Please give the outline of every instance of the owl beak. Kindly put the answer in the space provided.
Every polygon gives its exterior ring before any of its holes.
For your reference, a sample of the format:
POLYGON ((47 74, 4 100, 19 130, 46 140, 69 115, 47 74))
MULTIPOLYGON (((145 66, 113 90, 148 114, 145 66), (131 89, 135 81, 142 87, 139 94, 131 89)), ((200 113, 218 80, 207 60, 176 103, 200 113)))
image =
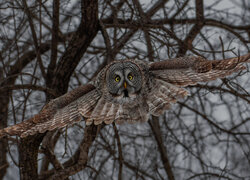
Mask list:
POLYGON ((126 90, 127 86, 127 83, 125 81, 124 83, 124 87, 126 90))

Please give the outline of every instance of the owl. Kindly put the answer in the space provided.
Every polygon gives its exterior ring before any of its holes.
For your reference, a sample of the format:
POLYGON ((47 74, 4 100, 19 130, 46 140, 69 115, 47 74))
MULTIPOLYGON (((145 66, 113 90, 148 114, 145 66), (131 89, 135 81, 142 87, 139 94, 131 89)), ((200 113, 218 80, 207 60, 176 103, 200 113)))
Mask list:
POLYGON ((71 91, 62 96, 50 101, 37 115, 19 124, 0 130, 0 136, 11 135, 17 135, 23 138, 27 136, 45 132, 71 125, 84 119, 87 125, 98 125, 102 123, 109 124, 113 122, 118 124, 127 123, 144 122, 148 120, 150 115, 158 116, 164 113, 164 111, 170 108, 172 104, 189 94, 183 87, 190 85, 194 85, 199 82, 205 82, 226 76, 246 68, 242 63, 249 62, 250 54, 239 57, 221 60, 207 60, 198 56, 191 56, 171 59, 158 62, 149 62, 131 59, 123 60, 117 60, 112 62, 102 69, 93 81, 86 85, 71 91))

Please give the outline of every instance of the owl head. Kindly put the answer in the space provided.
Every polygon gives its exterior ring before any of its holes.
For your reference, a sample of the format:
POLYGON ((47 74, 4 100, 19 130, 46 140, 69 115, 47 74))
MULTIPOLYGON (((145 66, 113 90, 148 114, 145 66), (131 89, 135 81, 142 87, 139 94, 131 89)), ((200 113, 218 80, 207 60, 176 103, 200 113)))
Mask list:
POLYGON ((134 62, 130 61, 126 60, 128 61, 117 61, 111 64, 107 70, 106 73, 106 83, 108 91, 112 96, 119 98, 132 98, 141 90, 142 86, 142 81, 143 81, 142 77, 142 73, 140 68, 134 62))

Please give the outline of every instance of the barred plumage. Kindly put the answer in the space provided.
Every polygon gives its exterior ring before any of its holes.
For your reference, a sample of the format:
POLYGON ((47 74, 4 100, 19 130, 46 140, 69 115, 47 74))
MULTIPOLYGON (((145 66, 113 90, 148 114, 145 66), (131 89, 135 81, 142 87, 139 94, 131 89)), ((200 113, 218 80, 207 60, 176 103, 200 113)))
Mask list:
POLYGON ((17 135, 23 138, 29 135, 33 135, 37 133, 42 133, 74 124, 79 121, 84 117, 87 126, 93 123, 96 125, 103 123, 109 124, 113 122, 120 124, 126 122, 128 123, 143 122, 148 120, 150 113, 157 116, 163 114, 165 110, 169 109, 172 103, 175 103, 178 99, 183 98, 189 94, 185 89, 181 88, 189 85, 193 85, 199 82, 205 82, 226 76, 246 68, 243 64, 250 61, 250 54, 242 56, 223 60, 207 60, 201 57, 184 57, 167 60, 159 62, 149 63, 144 61, 132 60, 115 61, 105 67, 90 84, 78 88, 62 96, 51 101, 42 109, 40 113, 29 119, 19 124, 0 130, 0 137, 7 135, 17 135))

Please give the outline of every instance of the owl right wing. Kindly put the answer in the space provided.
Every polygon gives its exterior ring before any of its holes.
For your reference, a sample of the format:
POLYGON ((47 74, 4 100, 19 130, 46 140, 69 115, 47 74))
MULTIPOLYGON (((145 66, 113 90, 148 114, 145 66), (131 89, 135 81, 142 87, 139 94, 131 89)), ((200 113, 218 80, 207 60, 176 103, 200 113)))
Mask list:
POLYGON ((228 59, 220 60, 207 60, 201 57, 195 56, 182 57, 153 63, 149 64, 149 70, 152 75, 153 79, 153 86, 148 96, 147 101, 149 108, 150 113, 157 116, 162 114, 166 110, 170 108, 171 104, 176 102, 179 99, 184 97, 188 95, 188 93, 185 89, 181 88, 190 85, 194 85, 200 82, 205 82, 219 78, 221 78, 246 68, 242 63, 250 62, 250 54, 246 54, 246 55, 238 57, 228 59))
POLYGON ((33 135, 37 133, 43 133, 48 130, 50 131, 58 128, 62 128, 73 124, 80 121, 82 118, 82 116, 88 118, 101 96, 100 92, 96 88, 93 84, 87 84, 87 85, 79 87, 69 92, 64 95, 52 100, 47 104, 43 108, 40 113, 31 118, 20 123, 6 128, 1 130, 0 131, 0 137, 7 135, 17 135, 23 138, 29 135, 33 135))
POLYGON ((179 87, 183 87, 196 84, 199 82, 206 82, 211 80, 215 80, 215 79, 224 77, 238 71, 242 70, 246 68, 242 63, 250 62, 250 53, 243 56, 232 58, 220 60, 208 60, 199 56, 191 56, 176 58, 168 60, 157 62, 151 63, 149 69, 156 77, 174 85, 179 87))

